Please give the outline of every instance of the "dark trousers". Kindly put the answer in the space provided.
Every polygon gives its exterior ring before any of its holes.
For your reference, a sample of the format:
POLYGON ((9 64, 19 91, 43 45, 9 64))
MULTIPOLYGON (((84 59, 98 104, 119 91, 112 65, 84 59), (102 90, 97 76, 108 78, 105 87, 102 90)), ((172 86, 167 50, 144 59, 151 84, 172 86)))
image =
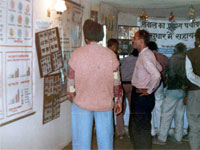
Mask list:
POLYGON ((151 94, 146 96, 140 96, 140 93, 136 93, 136 89, 134 86, 132 90, 131 103, 130 111, 129 128, 129 132, 132 144, 133 144, 134 149, 151 149, 152 147, 151 126, 151 113, 154 107, 155 103, 154 93, 151 94))

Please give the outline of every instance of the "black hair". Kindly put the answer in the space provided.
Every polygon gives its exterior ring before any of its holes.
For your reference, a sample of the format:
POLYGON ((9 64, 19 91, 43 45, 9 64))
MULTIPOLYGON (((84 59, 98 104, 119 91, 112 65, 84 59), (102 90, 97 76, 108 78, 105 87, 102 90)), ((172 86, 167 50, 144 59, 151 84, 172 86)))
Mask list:
POLYGON ((178 53, 182 53, 186 51, 187 50, 186 45, 182 43, 179 43, 175 45, 175 52, 178 53))
POLYGON ((83 31, 85 39, 89 40, 90 41, 94 41, 98 42, 102 40, 104 35, 103 30, 103 26, 100 24, 96 22, 89 19, 87 19, 84 23, 83 27, 83 31))
POLYGON ((150 36, 149 32, 148 32, 145 30, 140 30, 138 31, 139 35, 139 38, 144 40, 144 43, 147 47, 147 43, 148 44, 150 40, 150 36))
POLYGON ((153 51, 153 50, 157 51, 158 49, 157 45, 154 41, 150 41, 147 45, 149 49, 153 51))
POLYGON ((114 45, 118 46, 119 44, 119 43, 116 39, 112 38, 108 40, 107 45, 108 47, 112 47, 110 46, 114 45))
POLYGON ((196 31, 195 35, 196 39, 200 39, 200 29, 199 27, 196 31))

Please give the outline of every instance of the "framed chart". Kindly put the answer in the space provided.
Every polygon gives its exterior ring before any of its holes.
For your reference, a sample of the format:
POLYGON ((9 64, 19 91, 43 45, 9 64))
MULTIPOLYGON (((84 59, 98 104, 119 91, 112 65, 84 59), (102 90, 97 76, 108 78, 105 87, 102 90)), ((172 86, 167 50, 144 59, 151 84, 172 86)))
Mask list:
MULTIPOLYGON (((5 94, 4 96, 0 95, 0 100, 3 99, 0 104, 0 125, 10 122, 34 113, 33 110, 33 55, 31 51, 13 51, 11 52, 6 52, 5 55, 5 78, 4 82, 5 94), (2 108, 3 105, 3 110, 2 108)), ((0 90, 2 90, 1 87, 0 90)))
POLYGON ((36 33, 36 47, 38 59, 39 66, 40 72, 40 76, 42 77, 58 70, 62 67, 63 67, 62 54, 60 43, 60 39, 58 29, 58 27, 54 28, 43 31, 36 33))
POLYGON ((47 123, 59 117, 60 115, 60 100, 59 100, 61 89, 61 73, 55 73, 57 74, 49 75, 45 76, 44 79, 44 98, 43 115, 43 124, 47 123))

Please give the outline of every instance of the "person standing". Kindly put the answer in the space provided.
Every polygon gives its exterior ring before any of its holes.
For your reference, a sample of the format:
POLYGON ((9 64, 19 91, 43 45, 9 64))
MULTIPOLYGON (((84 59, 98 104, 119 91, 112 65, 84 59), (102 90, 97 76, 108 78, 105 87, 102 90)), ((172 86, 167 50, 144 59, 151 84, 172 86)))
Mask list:
POLYGON ((119 69, 119 63, 115 54, 110 50, 102 46, 97 43, 103 39, 103 26, 91 20, 86 20, 83 25, 83 29, 85 41, 87 45, 79 48, 74 51, 71 56, 69 60, 69 70, 67 86, 67 98, 72 101, 72 144, 74 150, 81 150, 79 149, 87 150, 91 150, 92 129, 93 125, 93 117, 95 121, 98 149, 113 149, 113 113, 112 111, 113 107, 116 114, 120 113, 122 109, 122 96, 123 96, 121 83, 119 69))
MULTIPOLYGON (((123 139, 123 137, 125 134, 124 124, 124 120, 123 115, 124 117, 125 102, 126 101, 122 100, 122 112, 116 116, 116 126, 115 130, 116 134, 115 135, 121 139, 123 139)), ((119 61, 118 54, 118 49, 119 43, 117 39, 112 38, 108 40, 107 45, 109 49, 113 51, 116 55, 119 61)), ((115 127, 115 123, 114 121, 114 125, 115 127)))
POLYGON ((124 91, 123 102, 123 108, 122 113, 120 113, 117 117, 117 125, 116 127, 117 135, 119 135, 121 139, 122 139, 125 134, 126 134, 125 130, 124 119, 124 115, 127 107, 126 106, 126 98, 128 99, 129 109, 130 109, 131 98, 132 86, 131 81, 134 70, 138 55, 138 53, 137 49, 134 49, 130 55, 122 60, 121 62, 120 69, 122 81, 123 91, 124 91))
POLYGON ((112 50, 117 56, 118 52, 118 49, 119 43, 117 39, 112 38, 108 40, 107 44, 108 48, 112 50))
POLYGON ((193 150, 199 150, 200 148, 200 29, 199 27, 196 31, 195 36, 195 42, 196 48, 188 50, 186 54, 186 64, 185 62, 186 75, 189 81, 190 81, 188 89, 187 102, 186 113, 187 111, 187 117, 190 129, 189 134, 189 138, 190 148, 193 150))
POLYGON ((159 86, 156 90, 154 94, 155 98, 155 106, 152 113, 151 126, 152 124, 151 133, 154 138, 155 137, 159 131, 160 126, 161 110, 161 106, 163 102, 165 96, 164 95, 164 85, 166 84, 165 69, 167 65, 168 59, 166 56, 157 52, 158 50, 157 44, 153 41, 150 41, 148 44, 148 48, 153 52, 155 56, 157 61, 159 62, 162 67, 161 77, 161 81, 159 86), (157 124, 158 125, 155 125, 155 119, 157 124), (157 130, 156 127, 154 126, 157 126, 157 130))
POLYGON ((159 85, 161 77, 160 73, 162 69, 161 65, 157 62, 155 57, 152 51, 148 49, 147 45, 149 41, 150 37, 150 34, 145 30, 140 30, 135 33, 135 35, 133 39, 134 47, 138 50, 139 54, 138 60, 137 60, 135 68, 132 79, 132 84, 133 86, 131 100, 131 110, 129 122, 129 132, 134 149, 152 149, 151 128, 151 113, 154 107, 155 101, 154 96, 154 92, 159 85))
POLYGON ((183 43, 179 43, 175 45, 175 49, 173 54, 169 60, 166 72, 167 79, 166 86, 167 89, 165 98, 162 105, 162 111, 161 116, 160 129, 158 135, 158 139, 153 141, 154 144, 158 144, 162 145, 166 144, 166 142, 171 123, 173 118, 174 118, 175 124, 175 131, 174 135, 170 137, 171 140, 177 143, 181 143, 181 142, 183 135, 184 117, 184 113, 185 107, 183 101, 185 97, 185 93, 184 88, 187 84, 187 82, 185 72, 185 57, 186 47, 183 43))

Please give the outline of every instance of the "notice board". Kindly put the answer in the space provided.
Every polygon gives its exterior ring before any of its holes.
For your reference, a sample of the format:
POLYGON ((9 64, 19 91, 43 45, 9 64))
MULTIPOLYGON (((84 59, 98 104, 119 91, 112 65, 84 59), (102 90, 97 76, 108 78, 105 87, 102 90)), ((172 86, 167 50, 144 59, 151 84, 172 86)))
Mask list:
POLYGON ((61 48, 60 43, 60 39, 59 34, 58 27, 57 27, 50 29, 36 33, 36 47, 38 59, 39 66, 40 72, 40 76, 43 77, 60 69, 63 65, 61 48))

